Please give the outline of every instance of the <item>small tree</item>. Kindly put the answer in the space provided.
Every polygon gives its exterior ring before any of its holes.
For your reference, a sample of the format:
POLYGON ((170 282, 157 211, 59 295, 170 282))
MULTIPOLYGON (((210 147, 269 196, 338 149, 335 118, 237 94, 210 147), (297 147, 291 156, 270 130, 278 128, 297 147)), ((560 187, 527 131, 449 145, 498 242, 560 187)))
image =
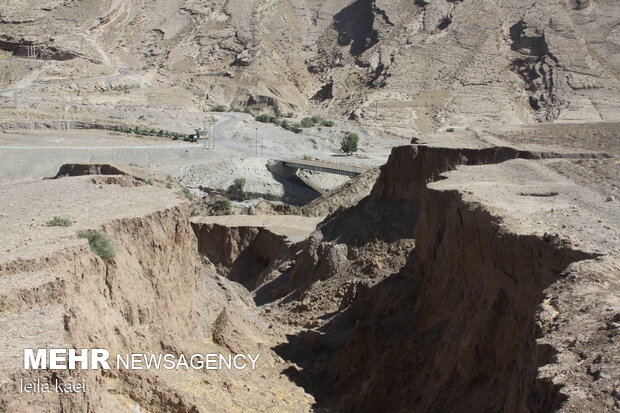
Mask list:
POLYGON ((345 154, 350 155, 358 151, 359 136, 355 133, 350 133, 344 137, 341 143, 341 149, 345 154))
POLYGON ((246 179, 244 178, 236 178, 235 180, 234 178, 234 183, 233 185, 237 191, 243 192, 246 183, 246 179))
POLYGON ((248 194, 244 191, 246 180, 245 178, 236 178, 234 181, 233 185, 229 188, 229 192, 230 192, 232 196, 238 199, 244 200, 248 198, 248 194))

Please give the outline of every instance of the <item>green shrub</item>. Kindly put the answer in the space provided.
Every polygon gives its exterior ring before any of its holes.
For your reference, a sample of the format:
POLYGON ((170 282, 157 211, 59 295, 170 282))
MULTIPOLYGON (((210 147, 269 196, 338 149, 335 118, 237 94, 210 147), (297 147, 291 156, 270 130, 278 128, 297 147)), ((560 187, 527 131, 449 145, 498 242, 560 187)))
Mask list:
POLYGON ((303 132, 303 129, 295 126, 294 126, 290 128, 291 131, 297 134, 299 134, 303 132))
POLYGON ((172 183, 168 182, 167 184, 166 182, 166 187, 167 189, 171 189, 172 187, 172 183))
POLYGON ((451 132, 455 132, 455 129, 453 128, 448 128, 447 131, 448 132, 453 133, 451 132))
POLYGON ((113 242, 108 235, 100 231, 92 230, 84 230, 77 233, 78 237, 87 239, 90 247, 91 251, 103 259, 106 260, 113 258, 116 254, 116 250, 115 246, 113 242))
POLYGON ((323 120, 321 123, 322 126, 328 127, 332 127, 334 126, 334 122, 330 120, 323 120))
POLYGON ((214 112, 226 112, 227 108, 225 106, 221 105, 217 105, 211 108, 213 109, 210 109, 214 112))
POLYGON ((186 186, 182 185, 181 184, 181 189, 183 193, 188 200, 193 200, 194 198, 194 197, 191 192, 186 186))
POLYGON ((280 126, 286 130, 290 130, 291 126, 290 124, 287 120, 283 120, 280 125, 280 126))
POLYGON ((244 178, 236 178, 233 184, 230 189, 231 194, 234 198, 238 198, 242 200, 246 200, 248 198, 248 194, 245 193, 244 188, 246 183, 246 179, 244 178))
POLYGON ((358 151, 358 147, 359 137, 356 133, 349 133, 341 142, 341 151, 349 155, 353 153, 358 151))
POLYGON ((316 124, 322 122, 322 118, 321 118, 318 116, 314 116, 311 118, 314 123, 316 124))
POLYGON ((238 190, 242 192, 246 183, 246 179, 244 178, 236 178, 234 181, 234 187, 238 190))
POLYGON ((73 223, 70 219, 62 217, 56 216, 53 217, 53 218, 48 221, 45 225, 48 227, 68 227, 72 225, 73 223))
POLYGON ((286 117, 291 118, 295 117, 295 114, 292 112, 288 112, 286 115, 286 117))
POLYGON ((313 118, 307 117, 301 120, 300 126, 304 128, 309 128, 315 126, 315 122, 314 122, 313 118))
POLYGON ((114 86, 110 87, 110 90, 116 92, 120 92, 129 93, 130 90, 134 88, 135 88, 135 86, 123 85, 117 85, 119 86, 114 86))
POLYGON ((227 213, 231 211, 232 205, 229 199, 225 198, 219 198, 209 203, 209 205, 215 212, 220 213, 227 213))
POLYGON ((260 114, 255 117, 256 121, 264 123, 268 123, 270 122, 272 117, 270 115, 266 114, 262 113, 264 114, 260 114))
POLYGON ((147 184, 152 186, 153 184, 153 180, 150 178, 149 178, 145 181, 146 183, 147 184))
POLYGON ((244 107, 243 110, 244 113, 251 114, 251 109, 248 107, 244 107))

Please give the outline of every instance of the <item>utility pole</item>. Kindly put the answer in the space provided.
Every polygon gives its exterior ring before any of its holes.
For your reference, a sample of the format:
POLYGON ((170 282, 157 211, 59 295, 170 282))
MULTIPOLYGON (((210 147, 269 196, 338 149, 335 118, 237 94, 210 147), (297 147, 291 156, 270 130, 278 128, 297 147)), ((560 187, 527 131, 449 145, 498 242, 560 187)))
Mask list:
POLYGON ((14 109, 17 109, 18 105, 18 92, 16 89, 14 92, 14 109))
MULTIPOLYGON (((207 142, 209 138, 208 132, 207 130, 207 135, 205 137, 203 145, 203 149, 207 150, 207 142)), ((206 123, 207 122, 203 121, 203 130, 205 129, 206 123)), ((200 138, 200 133, 197 131, 198 136, 196 137, 200 138)))
POLYGON ((258 128, 255 128, 255 146, 256 156, 258 156, 258 128))
POLYGON ((211 121, 210 124, 212 132, 211 135, 212 140, 211 141, 212 148, 211 149, 215 150, 215 128, 217 121, 217 120, 215 117, 211 116, 210 121, 211 121))
POLYGON ((256 57, 258 45, 258 27, 259 23, 258 10, 255 5, 255 7, 252 12, 251 17, 251 31, 252 43, 250 52, 253 60, 256 57))

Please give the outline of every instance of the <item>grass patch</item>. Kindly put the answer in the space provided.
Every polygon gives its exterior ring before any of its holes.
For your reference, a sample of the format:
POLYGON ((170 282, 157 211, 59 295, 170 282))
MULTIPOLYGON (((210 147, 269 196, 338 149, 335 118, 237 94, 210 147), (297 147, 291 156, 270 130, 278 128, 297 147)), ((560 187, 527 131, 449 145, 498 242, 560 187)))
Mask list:
POLYGON ((121 92, 128 93, 133 89, 137 88, 136 86, 128 85, 116 85, 118 86, 113 86, 108 89, 114 92, 121 92))
POLYGON ((53 218, 47 221, 45 225, 48 227, 68 227, 72 225, 73 221, 67 218, 56 216, 53 217, 53 218))
POLYGON ((112 258, 116 255, 116 248, 112 240, 104 233, 100 231, 94 230, 84 230, 77 233, 78 237, 87 239, 90 247, 91 251, 103 259, 108 260, 112 258))
POLYGON ((188 200, 193 200, 194 198, 194 197, 191 192, 186 186, 182 185, 181 184, 181 189, 183 193, 188 200))

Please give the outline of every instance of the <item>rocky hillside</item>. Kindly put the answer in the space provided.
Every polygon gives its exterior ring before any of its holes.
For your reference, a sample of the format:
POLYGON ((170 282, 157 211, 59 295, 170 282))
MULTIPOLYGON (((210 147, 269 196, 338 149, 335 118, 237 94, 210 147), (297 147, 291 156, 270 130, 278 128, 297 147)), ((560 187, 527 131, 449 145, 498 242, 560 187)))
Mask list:
MULTIPOLYGON (((29 43, 39 45, 36 56, 61 62, 49 74, 62 78, 82 77, 87 73, 136 75, 131 88, 167 87, 186 91, 193 105, 263 105, 284 110, 309 111, 315 108, 358 119, 369 125, 379 125, 384 132, 409 135, 428 132, 440 127, 495 123, 529 123, 539 121, 582 121, 619 120, 618 99, 620 60, 620 7, 615 0, 363 0, 210 1, 182 0, 20 1, 10 0, 0 5, 0 48, 17 55, 27 55, 29 43)), ((33 69, 24 67, 24 77, 33 69)))

